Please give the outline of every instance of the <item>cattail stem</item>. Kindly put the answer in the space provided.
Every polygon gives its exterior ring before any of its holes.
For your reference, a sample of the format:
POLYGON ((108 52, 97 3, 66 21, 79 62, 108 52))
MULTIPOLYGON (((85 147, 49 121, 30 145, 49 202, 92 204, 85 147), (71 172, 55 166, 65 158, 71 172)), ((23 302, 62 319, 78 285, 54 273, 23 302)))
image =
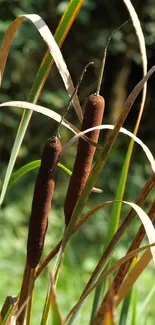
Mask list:
POLYGON ((23 308, 23 304, 24 304, 28 297, 28 293, 29 283, 30 279, 31 269, 27 262, 26 260, 26 262, 24 272, 22 284, 20 293, 19 297, 18 310, 20 313, 20 314, 17 320, 17 325, 22 325, 24 321, 26 309, 26 308, 27 307, 23 308), (19 311, 22 310, 21 312, 19 311))
POLYGON ((73 92, 70 98, 66 109, 65 110, 64 114, 62 116, 59 124, 57 129, 57 133, 59 136, 59 130, 62 124, 62 122, 69 110, 72 103, 73 98, 78 91, 82 81, 87 70, 89 66, 94 64, 94 62, 89 62, 84 68, 77 83, 73 92))
POLYGON ((31 323, 32 311, 33 297, 34 289, 35 273, 35 269, 31 269, 29 284, 29 291, 28 293, 29 299, 27 307, 26 323, 26 325, 30 325, 31 323))
POLYGON ((119 26, 116 30, 112 31, 112 32, 108 38, 105 46, 103 57, 101 64, 101 67, 98 79, 97 86, 96 95, 99 95, 102 82, 103 78, 104 71, 106 59, 108 46, 111 39, 114 34, 118 31, 126 24, 127 24, 130 19, 129 17, 129 19, 119 26))

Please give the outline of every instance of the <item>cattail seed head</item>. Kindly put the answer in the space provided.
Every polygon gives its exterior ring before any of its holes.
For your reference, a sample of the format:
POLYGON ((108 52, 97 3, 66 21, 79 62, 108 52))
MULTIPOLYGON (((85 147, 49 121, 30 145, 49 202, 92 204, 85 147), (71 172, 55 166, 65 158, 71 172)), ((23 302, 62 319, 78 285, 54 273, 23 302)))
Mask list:
POLYGON ((53 195, 55 183, 54 182, 54 175, 61 151, 61 144, 59 140, 56 136, 54 136, 48 140, 44 147, 41 160, 41 164, 38 175, 36 181, 33 198, 30 218, 29 225, 29 229, 27 245, 27 259, 29 264, 31 268, 35 268, 39 262, 42 254, 44 243, 45 236, 48 224, 48 215, 50 210, 51 204, 51 200, 53 195))
MULTIPOLYGON (((75 206, 82 192, 90 173, 93 159, 96 148, 81 138, 80 138, 78 143, 76 159, 75 160, 72 176, 71 176, 64 205, 65 221, 67 227, 69 222, 75 206)), ((82 125, 82 131, 89 128, 97 126, 102 124, 102 120, 104 111, 104 100, 102 96, 93 94, 88 97, 86 103, 82 125)), ((99 135, 100 130, 95 130, 87 133, 87 137, 92 141, 97 143, 99 135)))

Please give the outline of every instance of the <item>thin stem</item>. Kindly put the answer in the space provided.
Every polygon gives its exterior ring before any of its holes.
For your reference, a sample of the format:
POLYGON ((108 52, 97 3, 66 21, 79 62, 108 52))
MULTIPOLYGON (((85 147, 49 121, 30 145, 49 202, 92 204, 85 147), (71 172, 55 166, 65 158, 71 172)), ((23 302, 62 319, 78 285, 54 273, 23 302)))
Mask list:
POLYGON ((102 82, 104 71, 106 59, 108 46, 111 39, 114 34, 118 31, 126 24, 127 24, 130 19, 130 18, 122 24, 116 29, 113 31, 112 32, 108 38, 105 46, 103 58, 101 63, 101 67, 98 79, 96 94, 98 96, 100 92, 102 82))
POLYGON ((67 108, 66 108, 64 113, 61 118, 60 122, 57 129, 57 132, 56 132, 59 137, 59 130, 61 126, 62 122, 69 110, 72 103, 73 98, 78 91, 80 85, 87 70, 89 66, 94 64, 94 62, 89 62, 84 68, 77 83, 71 96, 68 103, 67 108))
POLYGON ((26 325, 30 325, 31 323, 32 313, 33 297, 34 289, 35 273, 35 269, 31 269, 30 277, 29 288, 29 293, 28 293, 30 298, 28 302, 27 309, 26 321, 26 325))
POLYGON ((30 279, 31 273, 31 269, 29 265, 26 260, 24 273, 23 278, 20 294, 19 299, 18 307, 18 311, 22 310, 19 316, 17 320, 17 325, 23 325, 25 316, 26 308, 26 306, 22 309, 23 305, 27 299, 28 297, 28 290, 30 279))
POLYGON ((50 305, 50 301, 49 296, 50 298, 50 288, 49 286, 48 290, 44 306, 42 317, 41 321, 41 325, 46 325, 48 320, 50 305))

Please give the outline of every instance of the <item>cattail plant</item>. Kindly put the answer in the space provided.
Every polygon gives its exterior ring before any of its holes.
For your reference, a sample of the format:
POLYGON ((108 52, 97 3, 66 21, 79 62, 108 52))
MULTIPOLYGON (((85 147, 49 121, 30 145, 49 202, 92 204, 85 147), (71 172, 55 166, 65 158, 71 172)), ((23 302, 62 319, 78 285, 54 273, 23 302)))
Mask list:
POLYGON ((55 183, 54 178, 56 168, 61 151, 61 144, 59 138, 54 136, 49 139, 45 145, 42 155, 41 164, 39 172, 37 178, 35 186, 33 199, 30 219, 29 224, 29 229, 27 245, 27 257, 28 263, 31 268, 36 268, 40 260, 42 254, 44 243, 45 236, 48 224, 48 216, 51 205, 51 200, 53 195, 55 183))
MULTIPOLYGON (((27 257, 21 290, 19 299, 18 310, 22 309, 23 305, 28 297, 29 291, 30 279, 34 277, 34 271, 38 264, 40 260, 43 251, 44 243, 46 232, 48 225, 48 216, 50 209, 55 185, 54 178, 55 173, 57 164, 60 156, 61 150, 61 145, 60 141, 57 136, 52 136, 46 143, 44 147, 41 160, 41 164, 38 175, 36 180, 33 198, 30 219, 29 224, 29 228, 27 244, 27 257)), ((20 314, 18 318, 18 325, 22 325, 24 321, 26 307, 20 314)))
MULTIPOLYGON (((80 196, 82 192, 90 173, 93 159, 96 147, 91 144, 80 138, 78 144, 77 153, 74 165, 72 176, 71 176, 64 205, 65 221, 67 227, 69 222, 76 203, 80 196)), ((85 108, 83 120, 82 125, 82 131, 89 128, 100 125, 102 121, 104 109, 104 101, 103 97, 95 94, 88 96, 85 108)), ((99 130, 95 130, 88 133, 87 135, 89 139, 94 142, 98 141, 99 134, 99 130)))

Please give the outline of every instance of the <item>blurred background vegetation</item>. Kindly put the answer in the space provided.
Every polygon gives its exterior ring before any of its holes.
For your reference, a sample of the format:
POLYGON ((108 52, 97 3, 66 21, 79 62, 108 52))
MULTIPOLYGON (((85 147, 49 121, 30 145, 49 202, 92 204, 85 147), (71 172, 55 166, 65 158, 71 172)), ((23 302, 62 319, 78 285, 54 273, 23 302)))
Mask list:
MULTIPOLYGON (((108 1, 90 0, 85 2, 62 47, 62 52, 72 76, 75 85, 85 65, 90 61, 94 61, 95 65, 89 68, 85 76, 79 91, 79 96, 82 106, 88 94, 95 93, 98 75, 106 41, 110 33, 128 18, 128 13, 122 1, 108 1)), ((8 190, 7 194, 0 213, 0 245, 1 249, 0 258, 0 303, 2 304, 6 295, 16 295, 19 289, 24 265, 25 253, 25 244, 27 236, 27 228, 34 184, 37 169, 25 176, 8 190)), ((127 96, 142 76, 141 59, 137 39, 131 21, 114 35, 109 46, 105 72, 101 92, 105 99, 106 104, 105 108, 104 123, 110 123, 114 124, 120 113, 127 96)), ((81 289, 95 266, 97 260, 101 254, 107 227, 107 221, 112 207, 108 207, 104 211, 97 213, 79 233, 72 239, 65 256, 63 265, 64 271, 59 281, 59 297, 62 309, 65 313, 72 306, 76 298, 80 295, 81 289), (64 291, 69 294, 64 296, 64 291)), ((0 96, 0 102, 14 100, 27 100, 28 94, 46 49, 45 45, 33 25, 25 21, 16 36, 12 45, 7 64, 0 96)), ((35 13, 40 15, 45 21, 53 34, 69 1, 31 0, 0 0, 0 41, 2 41, 5 32, 10 23, 20 14, 35 13)), ((40 158, 40 154, 45 142, 54 132, 56 125, 53 121, 39 114, 34 113, 25 137, 15 166, 15 170, 29 162, 40 158)), ((126 136, 120 135, 110 156, 109 161, 98 182, 97 186, 103 189, 103 194, 92 194, 89 204, 89 208, 97 203, 114 198, 119 178, 129 141, 126 136)), ((2 108, 0 112, 0 186, 2 184, 11 150, 22 113, 20 109, 2 108)), ((70 177, 59 169, 57 175, 57 183, 50 220, 45 252, 54 246, 61 235, 64 228, 63 211, 63 203, 68 182, 70 177)), ((155 52, 155 5, 154 0, 134 0, 134 5, 140 19, 145 37, 149 68, 154 64, 155 52)), ((150 167, 141 149, 135 145, 125 196, 130 201, 134 200, 151 173, 150 167)), ((68 101, 68 97, 58 72, 55 67, 53 67, 40 98, 39 103, 62 114, 68 101)), ((144 113, 138 135, 155 155, 154 141, 155 133, 154 122, 155 118, 154 101, 154 76, 149 80, 147 98, 144 113)), ((153 271, 152 263, 139 282, 139 298, 141 302, 152 287, 153 271), (146 283, 146 288, 141 284, 146 283)), ((138 219, 122 239, 121 245, 117 248, 115 258, 123 256, 140 224, 138 219)), ((43 275, 44 281, 39 280, 37 299, 36 314, 37 316, 44 297, 49 274, 46 270, 43 275)), ((137 116, 141 97, 139 96, 133 107, 125 125, 129 130, 133 131, 137 116)), ((72 169, 76 149, 75 145, 62 160, 68 168, 72 169)), ((73 134, 61 127, 62 144, 66 143, 73 134)), ((78 120, 72 108, 66 118, 79 127, 78 120)), ((154 311, 153 302, 148 305, 148 324, 153 324, 151 316, 154 311)), ((103 131, 100 138, 100 142, 102 145, 107 133, 103 131)), ((89 299, 84 310, 90 310, 90 301, 89 299)), ((88 321, 89 314, 85 312, 85 321, 88 321)), ((122 217, 127 210, 123 208, 122 217)), ((148 207, 149 199, 145 205, 148 207)))

